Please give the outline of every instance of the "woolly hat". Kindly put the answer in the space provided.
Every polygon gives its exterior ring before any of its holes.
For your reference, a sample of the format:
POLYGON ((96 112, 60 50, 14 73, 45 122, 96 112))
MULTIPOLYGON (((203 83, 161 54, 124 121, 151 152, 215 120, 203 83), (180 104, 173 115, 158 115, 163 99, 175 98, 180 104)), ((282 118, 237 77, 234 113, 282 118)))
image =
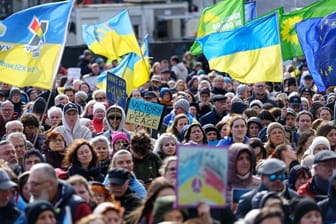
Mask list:
POLYGON ((231 83, 232 85, 232 79, 228 77, 224 77, 224 82, 227 83, 231 83))
POLYGON ((263 105, 263 103, 259 100, 254 100, 250 102, 249 107, 251 108, 256 105, 257 106, 261 109, 262 109, 263 105))
POLYGON ((248 86, 244 84, 240 84, 237 88, 236 92, 238 96, 239 95, 240 95, 246 91, 247 87, 248 86))
POLYGON ((160 91, 160 97, 164 97, 162 96, 166 93, 169 93, 171 97, 172 95, 171 90, 167 87, 162 87, 160 91))
POLYGON ((76 97, 80 99, 85 102, 87 101, 88 97, 87 93, 83 91, 78 91, 77 93, 76 91, 75 97, 76 97))
POLYGON ((185 99, 180 99, 174 103, 174 106, 182 108, 185 112, 188 112, 189 110, 189 106, 190 106, 188 101, 185 99))
POLYGON ((243 114, 243 113, 247 108, 248 107, 245 103, 241 102, 233 102, 235 103, 231 103, 231 113, 238 114, 243 114))
POLYGON ((27 207, 25 209, 25 213, 28 224, 35 224, 39 216, 39 215, 45 211, 51 211, 56 215, 54 210, 50 202, 42 200, 38 200, 28 204, 27 203, 27 207))
POLYGON ((325 147, 329 149, 327 150, 331 150, 330 143, 328 139, 326 137, 322 136, 319 136, 315 137, 313 141, 312 142, 312 143, 304 154, 308 155, 312 155, 314 154, 314 150, 316 147, 316 146, 321 144, 327 146, 325 147))
POLYGON ((112 142, 111 140, 112 146, 113 146, 118 139, 122 139, 126 141, 128 144, 129 142, 129 140, 126 134, 127 133, 116 131, 114 133, 113 131, 112 138, 112 142))
POLYGON ((202 128, 204 131, 206 133, 210 131, 213 131, 218 132, 218 130, 214 124, 208 123, 210 124, 207 124, 203 126, 202 127, 202 128))
POLYGON ((21 92, 19 88, 13 87, 12 87, 9 93, 9 95, 8 99, 9 99, 15 94, 21 94, 21 92))
POLYGON ((281 123, 275 122, 273 122, 269 124, 267 128, 267 136, 269 136, 271 131, 276 128, 278 128, 282 130, 285 135, 285 130, 283 126, 284 125, 279 124, 281 123))
POLYGON ((321 213, 320 209, 314 200, 310 198, 306 197, 304 198, 298 198, 293 200, 291 204, 291 206, 293 210, 293 223, 300 223, 300 219, 306 214, 311 211, 317 211, 320 213, 321 213))
POLYGON ((105 106, 101 103, 95 103, 93 109, 93 113, 97 112, 95 111, 99 109, 100 109, 104 111, 105 114, 106 110, 105 106))
POLYGON ((335 98, 335 93, 329 93, 327 96, 326 102, 327 104, 332 102, 335 98))
MULTIPOLYGON (((174 203, 176 199, 176 196, 174 195, 167 195, 169 196, 164 196, 158 197, 154 204, 153 211, 153 223, 159 223, 164 221, 164 215, 168 212, 173 210, 174 209, 174 203)), ((183 215, 185 220, 186 218, 187 220, 188 215, 187 211, 184 209, 176 209, 179 210, 183 215)))
POLYGON ((262 123, 261 119, 257 117, 250 117, 247 121, 247 126, 248 126, 252 123, 254 123, 258 125, 260 129, 261 130, 263 126, 262 123))
POLYGON ((38 113, 43 114, 45 109, 47 105, 47 104, 44 98, 42 97, 38 97, 35 101, 32 108, 32 112, 37 114, 38 113))

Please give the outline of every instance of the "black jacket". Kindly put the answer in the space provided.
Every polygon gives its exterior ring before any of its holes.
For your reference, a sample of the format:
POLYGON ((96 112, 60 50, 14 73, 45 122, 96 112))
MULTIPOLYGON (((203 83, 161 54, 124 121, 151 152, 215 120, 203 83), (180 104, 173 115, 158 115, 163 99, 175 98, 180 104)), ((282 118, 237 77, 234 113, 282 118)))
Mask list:
MULTIPOLYGON (((251 204, 252 199, 258 192, 265 191, 269 191, 267 187, 262 183, 259 187, 259 188, 252 190, 242 195, 239 201, 236 213, 235 214, 235 215, 237 219, 242 218, 244 218, 247 213, 251 210, 252 210, 252 202, 251 204)), ((294 198, 297 197, 297 193, 294 191, 290 189, 284 183, 285 189, 286 187, 283 197, 289 201, 294 198)))

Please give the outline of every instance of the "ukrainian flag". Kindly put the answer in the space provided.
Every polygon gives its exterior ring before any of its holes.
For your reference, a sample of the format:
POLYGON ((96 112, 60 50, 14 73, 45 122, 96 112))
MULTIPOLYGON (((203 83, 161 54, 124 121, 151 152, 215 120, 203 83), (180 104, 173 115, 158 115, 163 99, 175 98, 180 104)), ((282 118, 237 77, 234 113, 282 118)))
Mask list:
POLYGON ((102 89, 106 89, 106 84, 107 72, 114 74, 122 78, 126 81, 126 91, 128 95, 132 92, 131 91, 146 83, 148 81, 149 77, 150 64, 148 59, 149 55, 148 38, 147 34, 141 48, 143 56, 140 56, 134 53, 127 54, 122 60, 120 64, 116 68, 112 68, 111 70, 103 72, 97 79, 96 84, 97 88, 102 89))
POLYGON ((53 84, 54 76, 57 72, 63 51, 70 13, 73 5, 73 1, 63 1, 65 2, 50 3, 26 9, 13 14, 0 23, 0 82, 7 83, 18 87, 33 86, 45 89, 51 89, 53 84))
POLYGON ((253 83, 262 81, 281 82, 282 78, 282 61, 278 27, 276 14, 273 14, 254 20, 244 26, 231 31, 210 34, 196 40, 200 43, 203 52, 209 62, 210 69, 229 73, 231 77, 244 83, 253 83))
POLYGON ((108 20, 100 24, 92 25, 82 25, 83 37, 84 42, 88 45, 88 48, 96 54, 102 55, 110 59, 115 59, 128 53, 132 52, 141 55, 140 49, 136 38, 134 34, 132 25, 130 20, 129 15, 127 10, 123 10, 122 12, 108 20))

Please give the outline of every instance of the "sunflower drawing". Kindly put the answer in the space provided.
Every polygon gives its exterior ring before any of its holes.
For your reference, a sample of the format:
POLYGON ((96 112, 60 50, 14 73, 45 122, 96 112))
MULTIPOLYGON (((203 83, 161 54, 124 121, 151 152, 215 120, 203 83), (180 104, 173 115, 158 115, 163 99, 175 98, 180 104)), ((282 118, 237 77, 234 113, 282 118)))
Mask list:
POLYGON ((281 24, 281 33, 280 31, 281 39, 284 41, 290 44, 298 45, 299 43, 298 37, 295 30, 295 25, 299 22, 303 20, 304 19, 300 16, 293 16, 295 17, 290 17, 286 19, 283 20, 281 24))

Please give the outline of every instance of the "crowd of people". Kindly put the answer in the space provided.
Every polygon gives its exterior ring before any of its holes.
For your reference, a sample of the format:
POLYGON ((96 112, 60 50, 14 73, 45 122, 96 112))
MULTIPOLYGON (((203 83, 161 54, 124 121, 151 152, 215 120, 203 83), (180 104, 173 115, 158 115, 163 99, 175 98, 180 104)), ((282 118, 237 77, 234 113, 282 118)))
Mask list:
POLYGON ((67 78, 66 69, 62 69, 52 90, 43 90, 34 87, 18 88, 4 83, 0 83, 0 222, 5 224, 20 223, 32 224, 61 223, 143 224, 172 223, 202 224, 223 223, 244 223, 248 224, 279 223, 305 224, 310 223, 336 223, 336 129, 334 118, 335 90, 330 87, 326 93, 319 93, 302 57, 296 63, 284 67, 284 83, 257 82, 252 84, 244 84, 226 74, 213 71, 208 72, 203 61, 198 61, 187 51, 182 58, 174 56, 167 60, 152 63, 150 78, 147 83, 131 92, 128 97, 163 105, 165 109, 160 127, 156 130, 126 121, 127 110, 108 99, 105 90, 97 89, 85 80, 97 76, 105 69, 116 65, 116 61, 109 63, 85 49, 78 64, 81 69, 81 78, 75 80, 67 78), (211 207, 206 200, 200 201, 196 207, 184 208, 176 206, 178 145, 207 145, 228 150, 228 159, 222 163, 228 170, 226 187, 226 207, 211 207), (238 188, 243 192, 238 198, 233 195, 238 188))

